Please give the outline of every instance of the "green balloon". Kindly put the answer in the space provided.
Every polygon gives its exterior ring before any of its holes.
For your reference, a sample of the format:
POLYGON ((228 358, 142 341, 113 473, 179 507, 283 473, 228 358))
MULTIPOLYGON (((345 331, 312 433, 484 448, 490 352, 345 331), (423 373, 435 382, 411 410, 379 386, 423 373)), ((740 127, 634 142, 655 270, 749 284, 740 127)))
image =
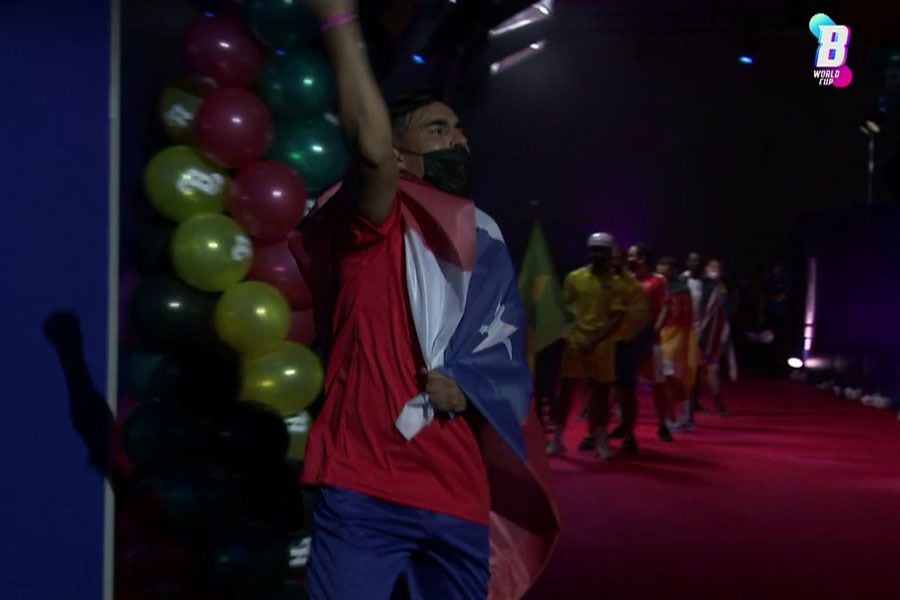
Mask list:
POLYGON ((335 80, 330 64, 321 53, 310 49, 298 49, 286 54, 275 54, 268 61, 261 74, 258 91, 275 115, 281 117, 317 117, 333 107, 335 99, 335 80))
POLYGON ((340 128, 323 117, 310 119, 284 120, 276 123, 275 137, 272 147, 267 156, 272 159, 287 164, 300 174, 307 186, 309 193, 313 195, 320 193, 341 178, 346 167, 348 156, 340 128))
POLYGON ((319 38, 319 23, 316 17, 303 8, 297 0, 250 0, 245 3, 247 21, 252 32, 262 41, 274 48, 284 50, 302 44, 308 44, 316 42, 319 38))
POLYGON ((220 338, 233 348, 246 355, 253 356, 269 350, 285 338, 290 327, 290 309, 287 301, 277 289, 265 283, 253 281, 247 281, 230 287, 222 296, 216 306, 214 320, 215 329, 220 338))
POLYGON ((203 100, 201 96, 193 94, 175 86, 169 86, 163 91, 159 103, 159 112, 161 121, 169 138, 176 143, 194 144, 193 120, 199 107, 203 100))
POLYGON ((231 219, 223 215, 215 214, 201 214, 184 221, 174 232, 170 248, 173 267, 178 275, 191 286, 206 291, 222 291, 242 280, 246 275, 250 267, 252 256, 252 246, 250 240, 240 227, 231 219))
POLYGON ((196 150, 186 146, 173 146, 163 150, 151 159, 144 172, 145 189, 152 205, 161 213, 171 219, 179 222, 198 214, 222 212, 229 185, 229 179, 225 171, 219 169, 206 162, 196 150))
POLYGON ((315 401, 322 389, 324 375, 322 365, 318 357, 309 349, 293 342, 285 341, 279 343, 267 353, 246 361, 243 365, 241 399, 260 402, 273 408, 284 416, 290 416, 302 411, 315 401))

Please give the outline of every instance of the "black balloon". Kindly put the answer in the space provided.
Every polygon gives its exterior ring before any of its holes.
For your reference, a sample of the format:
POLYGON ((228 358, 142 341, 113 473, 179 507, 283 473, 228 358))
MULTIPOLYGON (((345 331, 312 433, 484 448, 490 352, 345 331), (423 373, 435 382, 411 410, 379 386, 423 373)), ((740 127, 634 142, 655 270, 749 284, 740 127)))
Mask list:
POLYGON ((153 401, 140 404, 124 423, 123 434, 125 450, 130 458, 137 463, 145 465, 166 465, 173 464, 182 466, 188 461, 199 459, 209 446, 211 430, 206 422, 187 408, 177 404, 153 401))
POLYGON ((147 474, 140 476, 139 491, 153 498, 165 523, 176 532, 206 534, 215 531, 230 518, 235 498, 222 486, 214 480, 201 476, 201 472, 190 469, 180 470, 174 467, 168 470, 162 469, 155 473, 146 469, 147 474))
POLYGON ((275 593, 271 600, 309 600, 309 595, 305 588, 300 583, 290 582, 285 582, 283 587, 275 593))
POLYGON ((168 222, 154 220, 141 223, 135 228, 133 240, 134 262, 136 268, 143 276, 170 268, 169 253, 169 243, 175 226, 168 222))
POLYGON ((237 402, 221 411, 217 439, 220 458, 233 468, 243 471, 256 471, 266 468, 278 468, 283 467, 289 443, 289 436, 284 422, 280 415, 265 405, 254 402, 237 402))
POLYGON ((237 401, 240 388, 240 357, 235 351, 213 335, 209 334, 191 338, 176 346, 169 355, 169 360, 175 373, 170 395, 172 400, 186 404, 207 408, 212 407, 219 408, 237 401))
POLYGON ((288 563, 289 555, 287 538, 277 535, 263 527, 250 524, 243 525, 228 529, 213 543, 209 566, 212 583, 221 592, 241 598, 256 598, 269 597, 283 587, 285 578, 288 573, 288 563))
POLYGON ((216 296, 197 291, 168 273, 159 273, 146 278, 135 290, 130 307, 131 318, 136 330, 151 345, 166 346, 209 329, 216 296))

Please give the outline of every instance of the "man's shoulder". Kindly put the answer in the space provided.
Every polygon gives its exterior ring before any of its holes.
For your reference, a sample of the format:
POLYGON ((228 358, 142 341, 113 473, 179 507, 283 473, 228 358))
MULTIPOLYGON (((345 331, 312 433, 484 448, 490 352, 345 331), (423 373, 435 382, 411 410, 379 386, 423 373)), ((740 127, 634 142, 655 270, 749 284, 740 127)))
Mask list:
POLYGON ((484 230, 491 239, 506 243, 499 227, 495 220, 488 214, 476 206, 475 208, 476 229, 484 230))
POLYGON ((578 280, 587 278, 591 275, 591 271, 589 266, 583 266, 575 269, 568 273, 566 279, 574 280, 578 280))

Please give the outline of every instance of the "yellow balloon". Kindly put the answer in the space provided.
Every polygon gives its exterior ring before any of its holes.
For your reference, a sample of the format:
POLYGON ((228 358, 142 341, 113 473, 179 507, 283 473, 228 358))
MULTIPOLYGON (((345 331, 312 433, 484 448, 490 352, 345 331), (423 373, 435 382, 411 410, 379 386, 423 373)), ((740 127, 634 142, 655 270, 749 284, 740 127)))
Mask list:
POLYGON ((289 449, 287 455, 288 459, 296 461, 302 461, 305 456, 305 452, 309 430, 312 424, 312 419, 308 412, 305 411, 291 417, 286 418, 285 421, 290 437, 289 449))
POLYGON ((316 355, 309 349, 293 342, 284 341, 280 343, 268 353, 246 361, 243 368, 242 399, 257 401, 266 404, 285 416, 293 415, 307 408, 318 396, 322 388, 323 380, 323 372, 321 363, 316 355))
POLYGON ((157 153, 147 165, 144 174, 145 189, 152 205, 165 216, 173 220, 180 222, 198 214, 222 212, 230 183, 227 172, 217 168, 205 160, 199 152, 189 146, 172 146, 157 153))
POLYGON ((261 282, 247 281, 231 286, 222 296, 217 303, 214 316, 215 329, 221 339, 240 352, 248 356, 255 356, 272 349, 286 337, 290 327, 290 308, 286 300, 276 288, 261 282))
POLYGON ((187 219, 176 228, 171 241, 170 250, 173 266, 179 277, 192 286, 205 291, 222 291, 241 281, 249 270, 252 258, 252 245, 250 239, 233 220, 223 215, 215 214, 201 214, 187 219))

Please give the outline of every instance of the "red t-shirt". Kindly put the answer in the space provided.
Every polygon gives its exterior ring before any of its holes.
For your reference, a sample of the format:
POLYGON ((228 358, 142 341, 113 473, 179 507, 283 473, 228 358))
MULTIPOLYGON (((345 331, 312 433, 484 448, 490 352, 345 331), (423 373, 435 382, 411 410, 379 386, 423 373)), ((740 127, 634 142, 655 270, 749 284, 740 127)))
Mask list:
POLYGON ((334 305, 332 323, 332 345, 326 367, 324 407, 309 432, 302 479, 304 483, 342 487, 396 503, 425 509, 484 524, 489 520, 489 493, 485 469, 475 436, 465 418, 436 419, 408 442, 393 424, 406 402, 421 392, 417 375, 423 364, 410 311, 406 284, 400 204, 397 200, 387 219, 379 227, 368 223, 352 208, 339 211, 335 240, 334 305))
MULTIPOLYGON (((638 281, 646 294, 648 301, 651 318, 651 323, 654 327, 666 302, 668 294, 667 290, 668 284, 665 278, 655 273, 651 273, 646 277, 638 281)), ((657 331, 656 336, 656 342, 660 341, 659 334, 657 331)))

